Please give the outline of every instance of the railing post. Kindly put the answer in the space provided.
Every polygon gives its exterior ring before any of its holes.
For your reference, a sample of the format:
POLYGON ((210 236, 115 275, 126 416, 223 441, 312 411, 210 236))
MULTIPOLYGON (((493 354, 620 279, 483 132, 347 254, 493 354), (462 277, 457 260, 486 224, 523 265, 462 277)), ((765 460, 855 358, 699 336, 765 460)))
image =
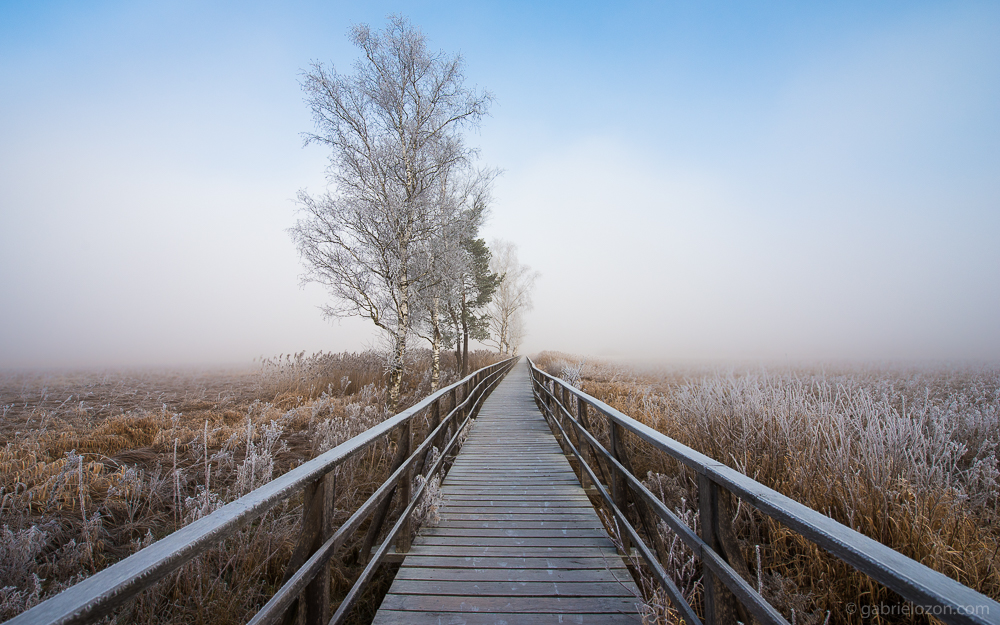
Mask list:
MULTIPOLYGON (((616 507, 622 512, 623 516, 628 520, 627 495, 627 486, 625 478, 615 465, 611 465, 611 480, 612 498, 616 507)), ((621 437, 621 428, 614 420, 609 417, 610 452, 615 459, 621 462, 625 452, 621 437)), ((621 533, 620 537, 625 555, 630 557, 631 551, 631 541, 628 535, 621 533)))
MULTIPOLYGON (((287 564, 282 584, 288 581, 291 577, 333 532, 332 506, 334 498, 335 478, 332 472, 323 477, 308 484, 303 488, 303 509, 299 540, 287 564)), ((308 625, 324 622, 329 612, 329 568, 327 565, 307 587, 305 599, 306 617, 308 625)), ((299 607, 297 601, 289 609, 285 616, 284 623, 292 622, 299 607)))
MULTIPOLYGON (((317 574, 313 580, 306 588, 305 594, 306 612, 306 625, 321 625, 327 623, 330 617, 330 566, 329 561, 317 574)), ((330 471, 320 482, 315 490, 314 499, 314 505, 319 508, 319 530, 312 553, 334 534, 333 508, 335 499, 336 479, 335 472, 330 471)))
MULTIPOLYGON (((440 425, 440 408, 441 400, 439 399, 432 404, 431 409, 429 431, 432 432, 440 425)), ((440 450, 440 435, 432 442, 432 446, 437 446, 440 450)), ((423 465, 421 465, 419 470, 423 471, 423 465)))
MULTIPOLYGON (((403 509, 409 504, 412 494, 412 487, 411 487, 414 468, 411 464, 410 469, 404 472, 401 478, 401 482, 399 490, 400 499, 403 509)), ((409 516, 408 516, 397 538, 396 547, 398 553, 405 553, 409 551, 411 540, 411 521, 409 516)), ((401 449, 400 454, 405 457, 409 456, 412 443, 412 435, 410 422, 402 427, 399 444, 401 449)))
MULTIPOLYGON (((572 415, 572 399, 573 395, 569 391, 567 386, 561 386, 562 392, 562 404, 566 411, 565 416, 562 417, 562 422, 566 426, 566 430, 573 444, 579 448, 579 435, 575 428, 569 422, 569 415, 572 415)), ((564 415, 561 411, 560 415, 564 415)))
MULTIPOLYGON (((561 403, 566 412, 558 411, 559 418, 568 439, 567 442, 572 444, 580 450, 580 438, 575 427, 571 424, 572 406, 572 395, 569 391, 567 385, 560 385, 561 403)), ((576 463, 577 474, 582 486, 585 473, 585 471, 579 459, 572 455, 567 444, 566 452, 571 466, 576 463)))
MULTIPOLYGON (((722 518, 725 506, 720 505, 720 494, 717 486, 706 474, 699 474, 699 510, 701 529, 701 537, 707 547, 725 559, 725 555, 720 538, 722 535, 721 524, 729 522, 729 519, 722 518)), ((711 571, 706 562, 706 558, 702 558, 703 579, 705 606, 704 622, 708 625, 736 622, 740 617, 736 600, 726 587, 711 571)))
MULTIPOLYGON (((478 387, 484 378, 483 372, 477 372, 471 384, 472 386, 472 393, 477 394, 476 400, 473 403, 474 405, 479 403, 479 398, 484 390, 478 387), (479 390, 475 389, 479 388, 479 390)), ((473 418, 478 417, 478 407, 472 410, 473 414, 472 413, 473 418)))
POLYGON ((546 399, 549 410, 549 414, 554 421, 555 417, 555 382, 553 381, 549 381, 547 390, 549 391, 546 399))
POLYGON ((445 431, 445 440, 443 446, 451 438, 453 429, 456 423, 461 420, 461 413, 458 409, 460 401, 460 394, 459 385, 456 385, 452 390, 452 409, 450 412, 454 413, 451 421, 450 419, 448 426, 445 431))
MULTIPOLYGON (((463 389, 462 393, 464 402, 469 399, 473 388, 474 388, 472 380, 467 380, 463 385, 463 389)), ((462 421, 471 414, 472 409, 470 405, 467 405, 462 411, 462 421)), ((456 424, 456 433, 460 425, 460 422, 456 424)))
MULTIPOLYGON (((371 548, 375 544, 390 509, 393 499, 393 495, 401 492, 402 483, 397 483, 392 492, 381 501, 372 515, 372 519, 363 542, 359 556, 359 561, 363 563, 368 562, 371 556, 371 548)), ((401 426, 395 455, 389 469, 391 475, 407 460, 409 455, 410 421, 401 426)), ((404 475, 399 477, 401 482, 406 482, 406 476, 404 475)))
MULTIPOLYGON (((585 436, 578 435, 580 453, 583 463, 590 467, 591 459, 591 450, 590 445, 585 436)), ((587 429, 587 404, 581 400, 577 400, 577 420, 583 428, 587 429)), ((581 485, 585 490, 588 486, 589 476, 581 465, 580 478, 581 485)))

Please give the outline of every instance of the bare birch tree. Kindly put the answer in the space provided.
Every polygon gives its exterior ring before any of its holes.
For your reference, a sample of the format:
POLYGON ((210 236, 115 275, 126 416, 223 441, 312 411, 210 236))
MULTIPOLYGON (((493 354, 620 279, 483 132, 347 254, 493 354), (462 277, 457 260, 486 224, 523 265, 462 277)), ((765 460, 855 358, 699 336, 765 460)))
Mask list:
POLYGON ((490 331, 489 343, 493 344, 501 354, 517 354, 525 334, 523 313, 532 309, 531 294, 535 281, 540 274, 518 260, 517 255, 517 246, 511 242, 495 239, 491 243, 490 271, 500 276, 500 282, 487 308, 490 331))
POLYGON ((306 135, 306 143, 320 143, 331 148, 328 176, 332 188, 317 198, 301 190, 298 200, 304 215, 291 231, 306 268, 303 279, 325 285, 335 300, 323 310, 330 317, 366 316, 388 336, 391 346, 388 362, 390 401, 394 409, 398 402, 411 323, 412 298, 427 277, 416 270, 415 254, 431 240, 437 226, 435 199, 442 180, 453 167, 468 160, 475 152, 464 145, 461 130, 477 124, 487 112, 493 96, 464 86, 462 57, 430 51, 421 32, 400 16, 391 16, 384 32, 372 32, 366 24, 353 27, 349 39, 364 52, 350 76, 317 63, 304 76, 302 84, 317 130, 306 135))

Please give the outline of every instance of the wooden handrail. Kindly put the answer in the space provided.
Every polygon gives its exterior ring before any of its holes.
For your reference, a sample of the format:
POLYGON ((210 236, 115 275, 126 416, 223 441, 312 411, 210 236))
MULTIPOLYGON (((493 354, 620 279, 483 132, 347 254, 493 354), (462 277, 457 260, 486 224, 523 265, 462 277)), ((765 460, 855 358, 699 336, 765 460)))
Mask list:
MULTIPOLYGON (((7 625, 65 625, 91 622, 109 615, 113 610, 299 491, 307 491, 302 522, 316 527, 303 528, 303 537, 295 553, 301 554, 301 563, 293 561, 283 586, 252 622, 276 622, 297 599, 301 590, 307 590, 307 623, 327 623, 328 598, 323 606, 323 589, 312 587, 318 594, 310 599, 309 584, 323 571, 336 550, 384 500, 389 499, 403 480, 410 481, 410 472, 442 432, 451 427, 458 414, 464 413, 465 421, 454 432, 441 456, 428 473, 432 475, 438 470, 445 455, 455 444, 463 427, 474 414, 483 400, 518 359, 512 358, 483 368, 455 383, 439 390, 407 409, 206 516, 174 532, 148 547, 84 580, 8 621, 7 625), (391 475, 345 523, 329 536, 329 512, 332 508, 334 492, 329 483, 332 471, 347 460, 398 429, 409 431, 412 420, 426 410, 439 415, 441 399, 454 396, 460 387, 464 400, 452 404, 451 410, 391 475)), ((390 533, 390 543, 424 492, 422 485, 412 495, 399 521, 390 533)), ((383 541, 378 553, 384 554, 388 544, 383 541)), ((369 565, 379 562, 376 556, 369 565)))
POLYGON ((621 531, 634 545, 681 616, 690 624, 701 623, 626 516, 623 499, 608 491, 589 464, 591 450, 611 468, 612 475, 605 476, 614 491, 615 481, 625 480, 634 500, 662 519, 701 560, 705 573, 705 622, 710 624, 734 622, 734 616, 725 612, 725 593, 732 593, 742 606, 760 622, 788 625, 786 620, 736 570, 740 565, 733 560, 739 556, 726 550, 723 523, 719 510, 718 488, 724 489, 900 595, 944 623, 1000 625, 1000 603, 848 527, 631 418, 564 381, 537 368, 529 359, 533 390, 539 406, 593 482, 621 531), (629 471, 616 444, 620 436, 617 429, 626 430, 694 470, 699 479, 700 535, 691 530, 629 471), (607 450, 572 411, 567 395, 576 397, 579 417, 593 419, 595 410, 607 418, 613 449, 607 450), (573 444, 564 423, 569 424, 584 453, 573 444))

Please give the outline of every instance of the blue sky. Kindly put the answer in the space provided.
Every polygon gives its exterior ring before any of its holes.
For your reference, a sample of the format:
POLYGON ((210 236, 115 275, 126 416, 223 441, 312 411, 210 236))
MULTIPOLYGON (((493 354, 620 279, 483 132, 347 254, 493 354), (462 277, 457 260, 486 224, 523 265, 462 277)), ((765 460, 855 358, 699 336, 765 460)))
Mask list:
POLYGON ((524 261, 540 271, 525 351, 555 349, 589 355, 674 360, 997 358, 1000 349, 1000 6, 995 3, 922 2, 402 3, 25 2, 2 0, 0 9, 0 366, 241 362, 278 352, 360 349, 374 341, 370 322, 324 322, 316 308, 326 297, 315 285, 300 289, 298 259, 285 230, 294 223, 297 189, 322 190, 326 155, 320 146, 301 147, 311 123, 297 82, 313 59, 348 71, 357 54, 345 36, 352 22, 381 27, 387 13, 405 14, 426 33, 433 47, 464 54, 468 81, 496 94, 492 115, 469 141, 480 146, 484 163, 504 168, 486 235, 515 241, 524 261))

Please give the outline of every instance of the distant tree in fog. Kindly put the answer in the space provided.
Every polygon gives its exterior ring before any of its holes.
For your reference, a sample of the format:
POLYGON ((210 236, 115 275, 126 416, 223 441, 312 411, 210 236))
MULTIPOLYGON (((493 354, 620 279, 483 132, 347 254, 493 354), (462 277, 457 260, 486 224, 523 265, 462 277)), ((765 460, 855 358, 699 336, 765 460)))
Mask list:
POLYGON ((532 308, 531 294, 535 281, 540 274, 518 260, 517 255, 517 246, 511 242, 495 239, 491 243, 490 271, 499 276, 499 284, 486 310, 489 326, 490 336, 487 342, 494 345, 500 354, 516 354, 525 336, 523 314, 532 308))
POLYGON ((317 197, 300 190, 298 201, 304 215, 291 231, 306 268, 304 279, 325 285, 335 300, 323 309, 327 316, 361 316, 371 319, 389 338, 390 403, 394 406, 398 403, 414 297, 434 279, 422 257, 439 230, 445 210, 438 202, 449 175, 469 165, 476 152, 463 144, 462 129, 477 125, 488 109, 493 96, 464 86, 462 58, 428 50, 423 34, 402 17, 393 16, 383 32, 372 32, 366 24, 353 27, 349 39, 365 53, 349 76, 317 63, 305 74, 302 84, 317 130, 307 135, 307 143, 316 142, 332 148, 328 176, 332 189, 317 197))

